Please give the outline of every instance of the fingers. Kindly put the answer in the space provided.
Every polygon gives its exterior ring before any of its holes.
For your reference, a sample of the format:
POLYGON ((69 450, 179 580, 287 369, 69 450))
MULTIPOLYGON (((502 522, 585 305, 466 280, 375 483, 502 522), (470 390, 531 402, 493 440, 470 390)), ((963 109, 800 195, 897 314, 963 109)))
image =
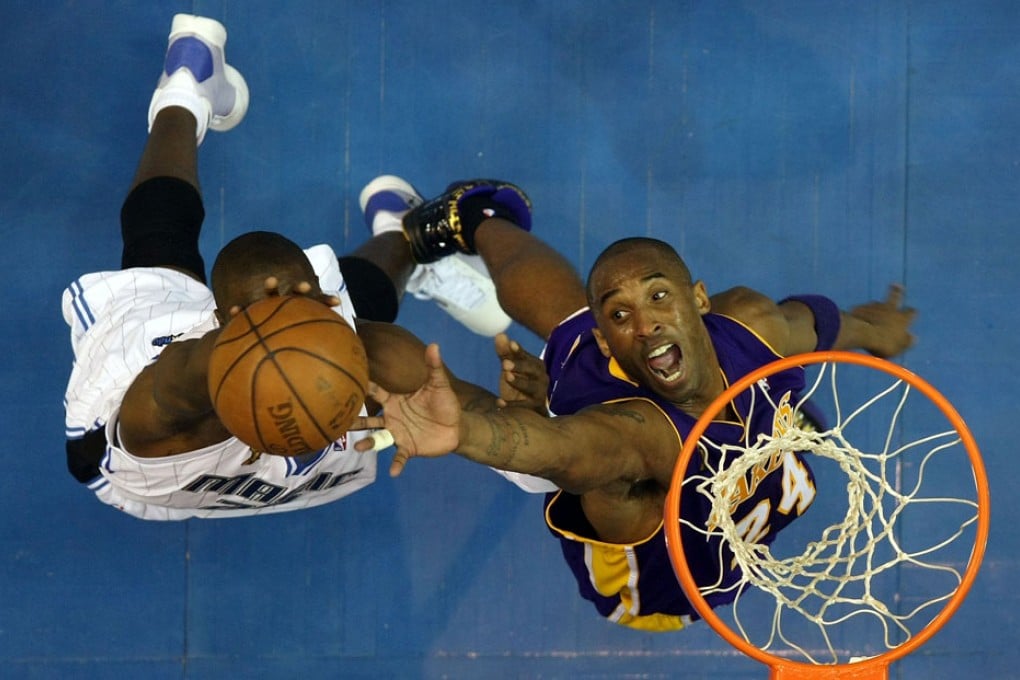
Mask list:
POLYGON ((286 286, 282 286, 281 280, 275 276, 268 276, 264 281, 264 290, 267 297, 273 297, 288 294, 307 296, 312 297, 318 301, 328 306, 333 307, 338 306, 341 302, 340 298, 335 295, 327 294, 318 289, 317 283, 305 280, 300 281, 295 284, 287 291, 286 286))
POLYGON ((384 427, 384 416, 357 416, 348 428, 351 432, 367 430, 375 430, 370 435, 355 442, 353 449, 359 452, 380 451, 393 445, 394 441, 392 433, 384 427))
MULTIPOLYGON (((904 317, 908 325, 912 323, 917 314, 917 310, 911 307, 903 305, 905 294, 905 287, 901 284, 890 285, 886 300, 886 304, 904 317)), ((914 339, 911 335, 908 347, 914 345, 914 339)))
POLYGON ((507 357, 510 353, 510 340, 506 333, 499 333, 494 338, 494 345, 497 356, 503 358, 507 357))
POLYGON ((389 473, 391 477, 396 477, 400 475, 406 465, 408 458, 408 456, 398 448, 397 452, 391 462, 389 469, 389 473))
POLYGON ((439 345, 436 343, 431 343, 426 348, 425 358, 427 366, 434 371, 437 370, 442 370, 443 366, 439 345))
POLYGON ((521 347, 517 341, 513 340, 505 333, 500 333, 494 337, 494 343, 497 356, 504 360, 522 359, 527 357, 528 355, 521 347))
MULTIPOLYGON (((366 392, 366 396, 371 398, 381 405, 385 405, 385 403, 391 396, 386 390, 374 382, 370 381, 366 392)), ((382 427, 382 423, 381 423, 375 427, 382 427)))
POLYGON ((279 287, 279 279, 275 276, 268 276, 264 281, 264 290, 267 296, 277 296, 280 294, 279 287))
POLYGON ((896 309, 908 313, 912 315, 917 311, 912 308, 903 305, 905 294, 905 287, 901 284, 890 284, 886 300, 886 303, 896 309))
POLYGON ((904 292, 904 286, 901 284, 891 284, 887 295, 886 302, 889 305, 895 308, 899 308, 903 302, 904 292))
POLYGON ((348 428, 349 431, 358 431, 383 428, 385 424, 383 416, 357 416, 348 428))

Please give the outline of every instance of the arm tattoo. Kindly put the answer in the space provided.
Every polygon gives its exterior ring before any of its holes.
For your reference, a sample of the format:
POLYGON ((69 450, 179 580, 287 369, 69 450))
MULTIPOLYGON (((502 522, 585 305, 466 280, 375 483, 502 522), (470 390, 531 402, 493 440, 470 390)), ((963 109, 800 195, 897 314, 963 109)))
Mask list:
POLYGON ((477 413, 486 413, 496 410, 495 401, 488 395, 480 395, 472 397, 466 400, 461 407, 463 411, 477 413))
POLYGON ((647 420, 644 415, 639 411, 630 407, 625 403, 617 403, 615 404, 601 404, 596 406, 590 407, 590 410, 597 411, 610 416, 629 419, 639 424, 646 424, 647 420))
POLYGON ((501 411, 495 414, 493 418, 488 420, 490 432, 490 440, 486 450, 487 457, 504 465, 510 465, 516 459, 520 449, 530 444, 529 428, 518 416, 501 411))

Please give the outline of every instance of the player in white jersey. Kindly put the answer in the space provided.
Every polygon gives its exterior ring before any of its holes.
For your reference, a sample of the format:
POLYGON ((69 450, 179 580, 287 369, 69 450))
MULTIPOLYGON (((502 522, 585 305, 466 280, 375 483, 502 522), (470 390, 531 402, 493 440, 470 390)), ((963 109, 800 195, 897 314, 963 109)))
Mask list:
MULTIPOLYGON (((297 509, 333 501, 361 488, 375 479, 376 453, 358 454, 348 449, 362 435, 353 432, 323 450, 296 457, 254 456, 250 448, 234 436, 192 452, 155 458, 137 457, 120 445, 117 429, 121 399, 135 378, 170 343, 199 338, 217 326, 213 293, 190 276, 171 269, 151 267, 88 274, 75 281, 63 294, 63 313, 72 330, 72 343, 76 359, 67 391, 67 437, 73 440, 100 423, 107 445, 96 476, 88 484, 101 500, 144 519, 183 519, 189 517, 237 516, 297 509)), ((334 308, 352 327, 357 323, 334 251, 325 244, 306 250, 324 293, 336 296, 341 302, 334 308)))
MULTIPOLYGON (((204 214, 197 172, 197 149, 209 128, 223 132, 240 123, 248 107, 248 93, 243 77, 224 61, 225 28, 214 20, 178 14, 173 21, 163 72, 149 108, 150 133, 121 216, 124 245, 120 270, 86 274, 67 287, 61 304, 76 355, 65 398, 68 466, 74 476, 94 490, 99 499, 143 519, 174 520, 195 517, 228 517, 293 510, 337 500, 374 481, 376 452, 354 453, 352 444, 362 434, 350 433, 323 450, 292 457, 256 454, 226 430, 213 410, 205 382, 209 350, 230 312, 271 294, 304 294, 324 302, 355 326, 365 345, 372 379, 397 391, 410 391, 424 382, 423 343, 392 323, 407 280, 432 282, 409 288, 419 297, 431 297, 471 330, 493 336, 510 322, 498 304, 484 268, 447 259, 431 265, 416 265, 399 226, 402 213, 422 200, 410 186, 385 176, 369 184, 360 199, 374 237, 349 256, 338 259, 330 246, 320 245, 306 251, 274 232, 251 232, 231 241, 218 255, 208 287, 197 241, 204 214)), ((457 380, 466 408, 488 409, 494 405, 493 394, 457 380)), ((503 358, 514 356, 505 341, 496 348, 503 358)))

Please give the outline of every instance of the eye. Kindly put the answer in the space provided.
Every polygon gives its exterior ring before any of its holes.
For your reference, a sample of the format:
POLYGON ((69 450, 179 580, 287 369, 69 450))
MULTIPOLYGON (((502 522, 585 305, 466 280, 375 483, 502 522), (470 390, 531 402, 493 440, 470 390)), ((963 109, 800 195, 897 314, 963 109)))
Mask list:
POLYGON ((659 290, 652 293, 651 298, 654 301, 660 301, 664 299, 669 295, 668 291, 664 290, 659 290))
POLYGON ((628 317, 627 311, 618 309, 612 311, 609 316, 615 322, 620 322, 625 321, 628 317))

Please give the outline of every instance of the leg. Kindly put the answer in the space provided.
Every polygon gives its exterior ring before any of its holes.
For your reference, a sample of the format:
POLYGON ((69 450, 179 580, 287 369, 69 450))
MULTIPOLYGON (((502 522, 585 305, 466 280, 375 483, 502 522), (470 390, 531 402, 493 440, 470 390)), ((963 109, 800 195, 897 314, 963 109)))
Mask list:
POLYGON ((161 110, 154 120, 131 186, 131 190, 148 180, 158 177, 175 177, 186 182, 199 191, 196 133, 197 125, 194 115, 186 109, 179 107, 170 107, 161 110))
POLYGON ((391 176, 380 176, 364 187, 359 196, 359 203, 373 237, 352 252, 339 258, 339 265, 357 314, 360 318, 377 321, 392 322, 396 319, 401 298, 415 265, 400 228, 400 217, 421 200, 414 188, 399 178, 391 176))
POLYGON ((385 233, 373 237, 347 255, 339 257, 339 266, 358 317, 362 319, 391 323, 396 320, 401 296, 414 265, 407 250, 406 242, 400 234, 385 233))
POLYGON ((403 216, 423 203, 421 196, 411 184, 396 176, 384 175, 371 181, 361 192, 359 202, 373 237, 348 256, 339 259, 357 312, 363 318, 390 321, 395 319, 399 300, 405 290, 419 299, 434 301, 453 318, 480 335, 493 336, 505 330, 512 321, 499 306, 494 286, 480 257, 459 253, 423 264, 415 261, 402 225, 403 216), (385 318, 378 317, 385 310, 392 314, 385 318))
POLYGON ((239 73, 225 62, 223 50, 227 34, 222 25, 211 19, 180 14, 174 17, 162 73, 149 107, 149 136, 139 162, 131 188, 121 212, 123 242, 122 267, 163 266, 180 270, 204 282, 205 268, 198 246, 199 232, 204 215, 198 180, 197 149, 208 129, 227 130, 239 123, 246 113, 248 101, 247 87, 239 73))
POLYGON ((197 177, 196 128, 195 117, 188 111, 179 107, 171 107, 161 111, 156 117, 131 188, 121 210, 121 225, 123 246, 121 267, 125 269, 133 267, 170 267, 183 272, 202 282, 206 282, 204 261, 200 253, 198 241, 204 213, 197 177))
POLYGON ((475 245, 486 264, 493 279, 501 306, 514 319, 542 338, 546 340, 560 322, 588 304, 584 285, 574 267, 559 253, 539 239, 510 221, 496 218, 482 221, 475 234, 475 245))
POLYGON ((412 210, 402 222, 416 260, 428 262, 441 259, 452 253, 476 253, 481 256, 494 283, 501 307, 515 320, 545 340, 560 322, 587 304, 584 285, 576 271, 565 258, 530 233, 530 202, 519 188, 509 183, 492 180, 472 180, 451 185, 444 194, 412 210))
MULTIPOLYGON (((197 166, 197 148, 207 128, 228 129, 241 121, 247 108, 247 89, 239 74, 223 62, 223 48, 227 33, 217 21, 178 14, 173 21, 163 72, 150 104, 149 119, 150 132, 121 214, 123 246, 122 267, 163 266, 177 269, 205 282, 204 263, 198 248, 198 236, 204 214, 199 189, 197 166), (225 82, 228 68, 235 83, 225 82), (205 76, 191 76, 192 71, 205 76)), ((107 447, 104 427, 88 430, 81 438, 66 440, 67 466, 72 475, 84 484, 99 476, 98 465, 107 447)))

